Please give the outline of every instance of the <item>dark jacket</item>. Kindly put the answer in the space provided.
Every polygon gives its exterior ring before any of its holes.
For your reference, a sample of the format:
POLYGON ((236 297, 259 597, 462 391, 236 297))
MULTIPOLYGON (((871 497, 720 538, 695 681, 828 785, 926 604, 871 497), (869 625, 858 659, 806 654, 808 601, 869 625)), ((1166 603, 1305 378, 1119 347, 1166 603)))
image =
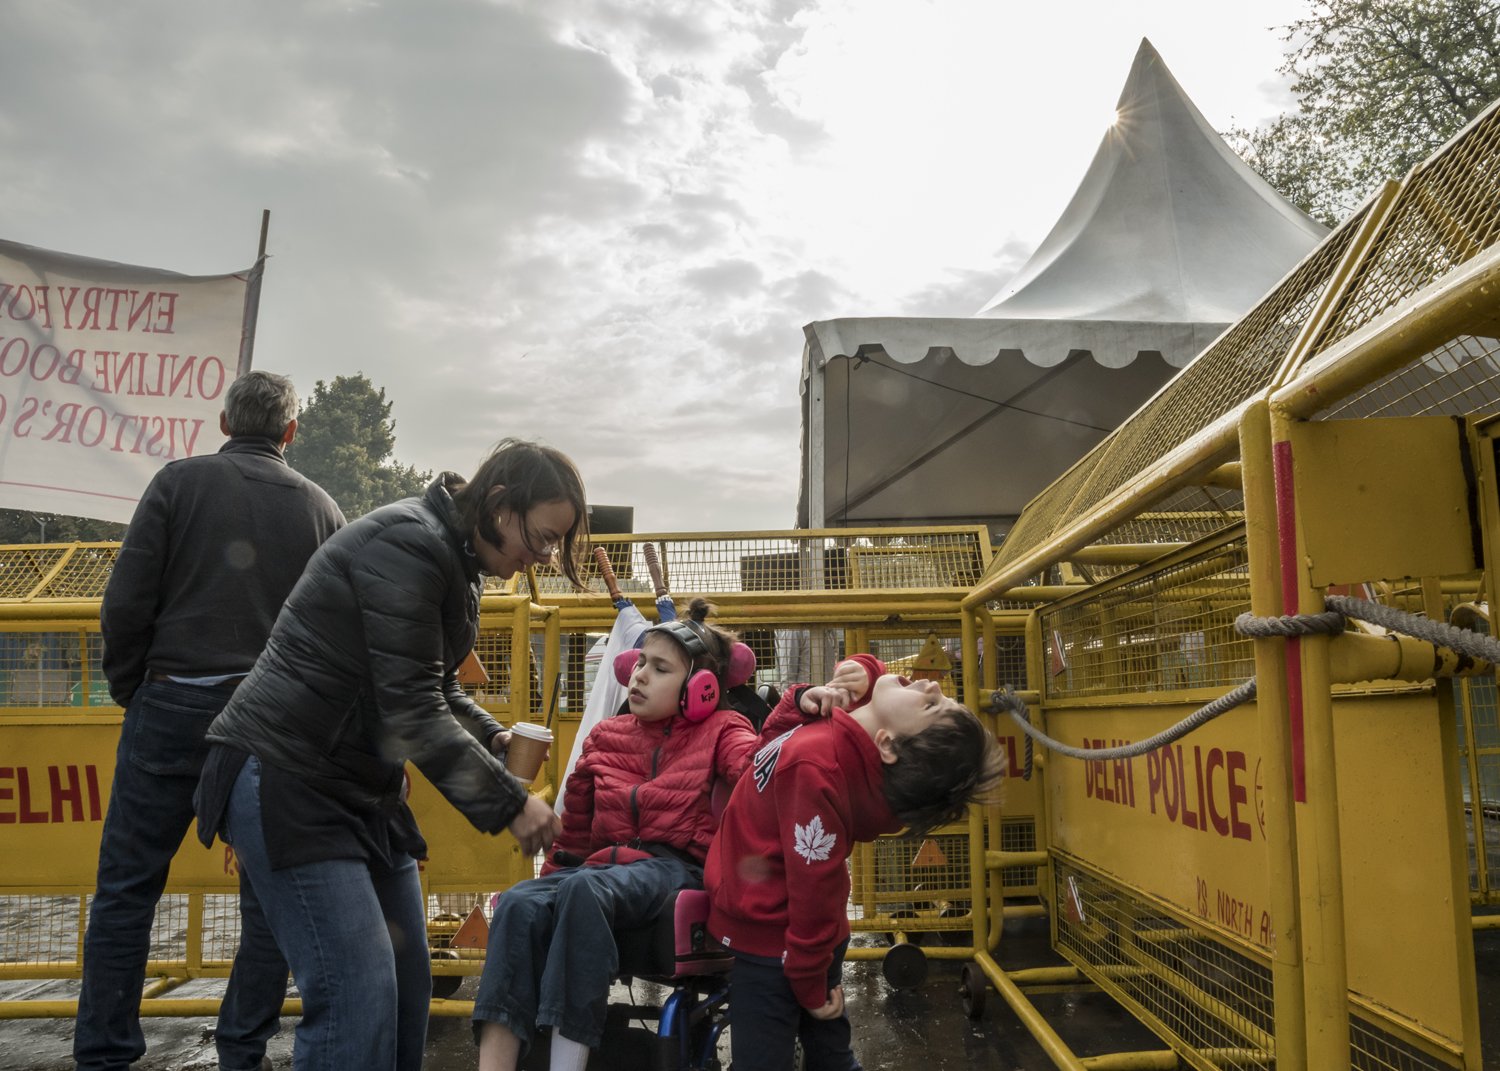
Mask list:
POLYGON ((345 522, 335 503, 322 489, 288 466, 274 441, 259 436, 232 437, 216 454, 180 459, 158 471, 140 500, 112 570, 102 602, 103 669, 115 701, 125 707, 149 670, 189 677, 246 674, 259 655, 283 602, 316 548, 345 522))
POLYGON ((476 561, 467 549, 445 481, 458 479, 445 473, 425 493, 375 510, 345 527, 321 547, 287 600, 259 661, 208 731, 208 740, 249 753, 355 811, 393 814, 402 807, 403 763, 409 759, 476 828, 494 834, 510 824, 527 799, 526 789, 488 749, 487 742, 501 727, 460 689, 455 673, 477 638, 481 582, 476 561))

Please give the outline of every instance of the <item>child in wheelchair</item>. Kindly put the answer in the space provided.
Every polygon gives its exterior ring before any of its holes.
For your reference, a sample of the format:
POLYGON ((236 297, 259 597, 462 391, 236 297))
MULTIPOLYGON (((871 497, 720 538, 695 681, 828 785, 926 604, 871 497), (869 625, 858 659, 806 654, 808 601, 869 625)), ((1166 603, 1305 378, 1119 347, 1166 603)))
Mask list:
POLYGON ((839 664, 826 686, 788 688, 765 725, 751 766, 732 794, 708 856, 705 883, 710 897, 709 932, 733 955, 730 1039, 734 1071, 790 1071, 799 1039, 810 1071, 857 1070, 840 981, 843 955, 850 933, 846 908, 851 886, 847 861, 854 843, 906 828, 913 837, 963 816, 969 803, 996 789, 1005 765, 995 739, 965 706, 943 695, 938 684, 889 674, 875 656, 860 654, 839 664))
POLYGON ((551 1069, 581 1071, 603 1035, 608 994, 620 962, 612 929, 641 925, 653 919, 676 889, 701 887, 702 865, 717 823, 711 800, 715 781, 736 782, 747 765, 757 739, 748 721, 735 710, 721 709, 720 694, 753 673, 754 655, 730 633, 706 623, 709 603, 695 598, 686 616, 648 629, 641 649, 621 655, 614 669, 629 689, 625 709, 594 727, 564 788, 563 831, 547 854, 541 877, 511 887, 495 904, 485 965, 475 1002, 474 1025, 481 1071, 512 1071, 524 1056, 537 1030, 551 1029, 551 1069))

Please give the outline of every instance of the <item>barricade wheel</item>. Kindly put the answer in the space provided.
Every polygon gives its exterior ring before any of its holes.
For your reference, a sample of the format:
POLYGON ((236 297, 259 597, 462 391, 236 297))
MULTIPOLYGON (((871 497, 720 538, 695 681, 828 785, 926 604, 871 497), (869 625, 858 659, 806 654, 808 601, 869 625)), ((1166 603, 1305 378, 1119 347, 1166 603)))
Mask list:
POLYGON ((925 980, 928 969, 926 955, 919 946, 909 943, 899 943, 889 948, 882 960, 882 971, 887 981, 896 988, 912 988, 918 986, 925 980))
MULTIPOLYGON (((452 997, 460 988, 465 977, 461 975, 439 975, 435 974, 432 978, 432 996, 437 999, 446 999, 452 997)), ((451 950, 436 950, 431 953, 434 960, 456 961, 460 958, 458 952, 451 950)))
POLYGON ((969 1019, 978 1020, 983 1016, 987 995, 987 980, 977 964, 969 963, 962 968, 960 983, 960 998, 964 1010, 969 1019))

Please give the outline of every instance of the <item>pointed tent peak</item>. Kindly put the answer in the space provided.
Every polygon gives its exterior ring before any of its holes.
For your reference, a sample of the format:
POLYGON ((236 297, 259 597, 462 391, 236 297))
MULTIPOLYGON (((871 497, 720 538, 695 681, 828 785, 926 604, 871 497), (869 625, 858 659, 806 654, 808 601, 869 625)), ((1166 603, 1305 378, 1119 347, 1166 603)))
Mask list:
POLYGON ((1186 94, 1148 39, 1142 38, 1119 98, 1115 123, 1107 130, 1083 179, 1058 221, 1025 265, 976 316, 991 317, 1186 323, 1232 323, 1323 238, 1326 230, 1286 201, 1228 147, 1186 94))

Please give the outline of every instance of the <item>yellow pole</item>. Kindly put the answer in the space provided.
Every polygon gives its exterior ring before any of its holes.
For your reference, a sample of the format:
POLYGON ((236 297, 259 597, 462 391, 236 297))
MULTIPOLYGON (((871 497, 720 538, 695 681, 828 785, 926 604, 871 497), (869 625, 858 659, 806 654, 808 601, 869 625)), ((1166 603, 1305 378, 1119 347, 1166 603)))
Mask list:
MULTIPOLYGON (((1311 635, 1287 640, 1286 681, 1290 726, 1292 809, 1296 836, 1308 1067, 1316 1069, 1350 1066, 1350 1031, 1341 838, 1338 807, 1337 773, 1327 635, 1311 635)), ((1301 508, 1295 485, 1295 422, 1274 405, 1270 407, 1271 456, 1274 469, 1283 611, 1289 614, 1313 614, 1324 610, 1322 594, 1312 586, 1302 563, 1301 508)))
MULTIPOLYGON (((1276 931, 1271 951, 1277 1064, 1281 1071, 1306 1071, 1308 1064, 1304 983, 1301 968, 1301 937, 1297 845, 1293 822, 1288 698, 1285 678, 1287 647, 1285 639, 1265 638, 1254 642, 1257 691, 1257 714, 1264 764, 1265 836, 1273 923, 1276 931)), ((1268 405, 1261 399, 1246 409, 1240 428, 1251 612, 1262 617, 1282 614, 1275 483, 1268 405)))

